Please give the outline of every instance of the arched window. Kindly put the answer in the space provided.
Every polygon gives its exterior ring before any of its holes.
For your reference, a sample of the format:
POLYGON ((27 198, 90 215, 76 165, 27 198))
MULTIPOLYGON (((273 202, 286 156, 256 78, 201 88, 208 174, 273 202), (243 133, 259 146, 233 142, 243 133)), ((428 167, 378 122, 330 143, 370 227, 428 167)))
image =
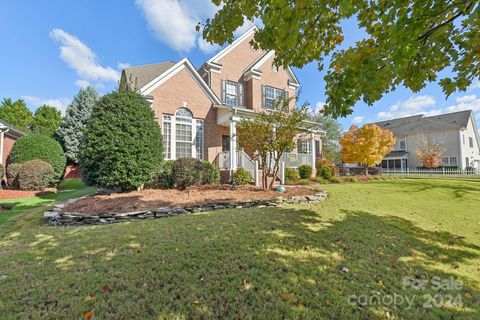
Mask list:
POLYGON ((177 109, 174 116, 166 115, 163 116, 163 128, 166 157, 168 159, 177 159, 183 157, 193 157, 203 159, 204 139, 204 134, 203 121, 199 119, 194 119, 190 110, 184 107, 177 109))

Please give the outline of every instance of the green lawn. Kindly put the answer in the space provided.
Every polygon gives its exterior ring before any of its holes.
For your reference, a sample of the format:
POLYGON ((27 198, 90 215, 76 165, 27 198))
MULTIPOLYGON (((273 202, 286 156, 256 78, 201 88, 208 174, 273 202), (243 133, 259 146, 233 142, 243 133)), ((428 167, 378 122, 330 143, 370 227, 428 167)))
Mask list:
POLYGON ((92 319, 313 319, 480 319, 480 182, 418 180, 399 180, 381 182, 326 185, 330 197, 324 203, 275 208, 225 210, 205 214, 131 223, 75 228, 54 228, 39 224, 41 210, 37 208, 18 213, 7 223, 0 226, 0 275, 9 276, 0 282, 0 319, 30 318, 35 319, 81 319, 89 310, 93 312, 92 319), (402 286, 403 277, 414 277, 426 285, 424 291, 402 286), (460 287, 437 290, 432 288, 439 280, 462 280, 460 287), (405 301, 400 305, 398 296, 412 300, 410 308, 405 301), (392 305, 387 298, 396 295, 398 306, 392 305), (367 304, 362 303, 364 297, 375 297, 367 304), (436 295, 433 305, 427 295, 436 295))

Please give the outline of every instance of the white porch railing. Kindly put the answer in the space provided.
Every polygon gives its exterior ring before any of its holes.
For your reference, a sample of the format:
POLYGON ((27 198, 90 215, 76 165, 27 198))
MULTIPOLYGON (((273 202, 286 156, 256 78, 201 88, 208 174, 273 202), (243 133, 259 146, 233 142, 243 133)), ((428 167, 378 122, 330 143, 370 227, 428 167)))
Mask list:
POLYGON ((480 179, 480 171, 478 168, 473 170, 466 170, 450 168, 439 168, 435 169, 406 169, 402 170, 398 169, 394 170, 383 170, 383 175, 392 176, 399 176, 411 178, 420 178, 443 179, 480 179))
MULTIPOLYGON (((250 173, 257 186, 258 184, 258 162, 252 159, 245 153, 243 149, 242 149, 236 152, 237 161, 236 162, 239 168, 243 168, 250 173)), ((228 151, 226 152, 220 152, 217 159, 217 164, 220 169, 230 169, 230 152, 228 151)))
POLYGON ((312 159, 312 155, 305 153, 285 153, 283 156, 283 160, 285 164, 285 167, 290 168, 297 168, 302 165, 307 164, 307 165, 311 165, 312 159))

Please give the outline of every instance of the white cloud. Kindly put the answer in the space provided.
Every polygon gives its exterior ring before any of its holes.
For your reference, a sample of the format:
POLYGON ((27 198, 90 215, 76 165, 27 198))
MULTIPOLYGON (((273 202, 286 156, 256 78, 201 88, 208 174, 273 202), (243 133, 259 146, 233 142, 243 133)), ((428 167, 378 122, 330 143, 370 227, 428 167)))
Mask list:
POLYGON ((391 106, 387 111, 378 112, 377 117, 382 120, 390 119, 409 116, 416 114, 426 113, 426 108, 430 107, 435 105, 436 101, 432 96, 424 95, 418 96, 411 97, 405 101, 396 104, 391 106))
POLYGON ((22 98, 25 102, 27 105, 32 106, 34 110, 43 105, 47 105, 52 106, 58 109, 63 115, 66 109, 66 108, 70 101, 66 98, 50 99, 43 99, 38 97, 32 96, 23 96, 22 98))
POLYGON ((480 80, 474 80, 471 85, 470 85, 468 89, 479 89, 480 87, 480 80))
POLYGON ((85 88, 91 85, 89 81, 85 80, 77 80, 76 82, 75 80, 75 85, 83 89, 84 88, 85 88))
POLYGON ((126 68, 130 67, 130 64, 126 63, 118 63, 118 66, 117 66, 119 70, 122 70, 126 68))
POLYGON ((362 116, 357 116, 352 119, 352 123, 356 124, 360 124, 363 123, 363 122, 365 118, 362 116))
POLYGON ((458 97, 456 100, 457 103, 468 103, 473 101, 476 100, 476 95, 468 95, 466 96, 458 97))
MULTIPOLYGON (((203 39, 201 33, 194 30, 197 24, 213 17, 220 7, 216 6, 209 0, 136 0, 136 5, 143 13, 148 25, 158 39, 176 51, 183 52, 187 52, 194 48, 198 48, 203 52, 209 54, 218 50, 220 46, 210 44, 203 39)), ((234 36, 239 36, 259 21, 252 22, 245 19, 245 23, 234 32, 234 36)))
MULTIPOLYGON (((81 79, 79 80, 102 82, 113 82, 118 80, 120 75, 119 72, 111 67, 106 67, 99 64, 96 54, 84 43, 74 36, 60 29, 53 29, 50 33, 50 37, 55 40, 60 44, 60 56, 63 61, 78 74, 81 79)), ((85 84, 85 82, 80 82, 80 84, 85 84)))
POLYGON ((188 11, 186 6, 182 6, 178 0, 137 0, 136 4, 143 12, 148 24, 158 39, 164 42, 176 51, 188 51, 196 46, 196 35, 195 26, 197 22, 188 11))
POLYGON ((326 103, 322 101, 317 102, 314 106, 311 106, 312 112, 314 114, 316 114, 320 112, 326 105, 326 103))
POLYGON ((454 112, 468 110, 472 110, 475 112, 480 111, 480 98, 475 95, 468 95, 470 96, 465 96, 457 98, 456 100, 457 104, 455 105, 450 106, 443 109, 446 112, 454 112))

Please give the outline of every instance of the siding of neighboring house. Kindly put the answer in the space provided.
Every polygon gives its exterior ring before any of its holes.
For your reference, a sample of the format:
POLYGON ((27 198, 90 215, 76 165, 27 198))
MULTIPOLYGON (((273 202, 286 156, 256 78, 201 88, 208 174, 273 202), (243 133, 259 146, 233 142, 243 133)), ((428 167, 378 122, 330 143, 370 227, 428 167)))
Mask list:
POLYGON ((409 152, 408 157, 408 166, 410 169, 414 169, 418 167, 422 167, 423 165, 417 155, 417 150, 424 138, 429 139, 434 139, 434 141, 444 141, 445 146, 446 150, 443 157, 453 157, 457 158, 457 163, 459 160, 459 153, 458 134, 458 130, 449 130, 447 131, 438 132, 426 134, 418 134, 407 136, 407 151, 409 152))
MULTIPOLYGON (((469 161, 476 160, 480 160, 479 155, 479 148, 480 150, 479 142, 476 137, 476 132, 477 128, 475 128, 474 124, 472 119, 470 118, 467 126, 465 130, 460 133, 459 143, 460 142, 462 146, 462 150, 461 159, 462 166, 466 166, 466 159, 468 156, 469 161), (470 146, 470 139, 472 139, 473 147, 470 146)), ((470 163, 467 165, 471 165, 470 163)))

